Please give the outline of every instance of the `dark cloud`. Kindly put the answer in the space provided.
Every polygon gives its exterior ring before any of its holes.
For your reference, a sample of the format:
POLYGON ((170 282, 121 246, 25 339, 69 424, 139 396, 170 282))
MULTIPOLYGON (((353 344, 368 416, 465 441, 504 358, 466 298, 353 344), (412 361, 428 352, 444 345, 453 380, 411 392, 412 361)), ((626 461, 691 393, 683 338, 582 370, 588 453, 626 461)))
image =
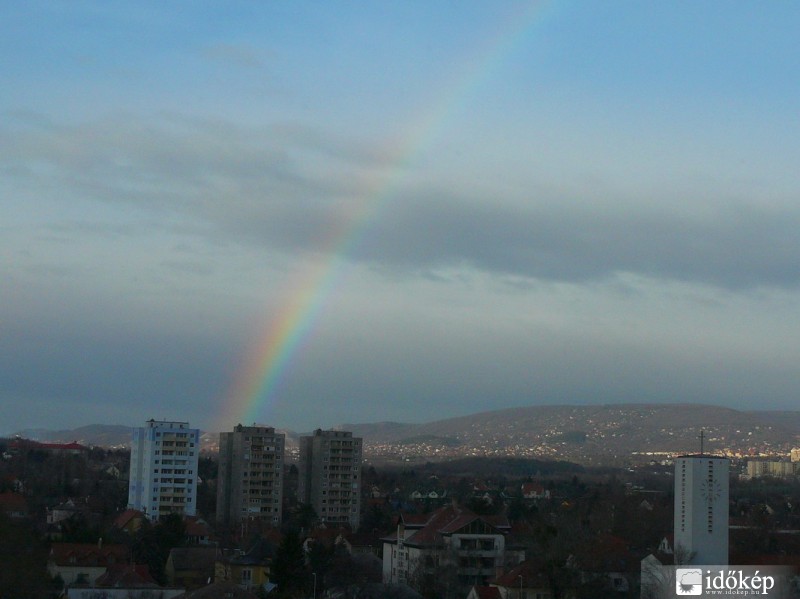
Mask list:
MULTIPOLYGON (((371 210, 382 178, 388 177, 388 152, 371 158, 369 147, 289 124, 249 131, 225 122, 163 118, 154 122, 108 121, 72 127, 44 125, 41 118, 33 126, 1 131, 0 148, 8 162, 44 165, 28 175, 40 185, 49 178, 65 195, 86 195, 106 204, 124 202, 162 212, 198 226, 196 233, 221 235, 238 243, 252 243, 295 253, 330 249, 331 230, 353 235, 359 210, 371 210)), ((533 197, 478 197, 466 192, 460 197, 425 188, 399 189, 391 199, 380 203, 362 241, 350 258, 384 266, 420 271, 436 268, 466 266, 487 271, 550 280, 579 282, 607 278, 619 273, 702 283, 732 289, 766 286, 794 288, 800 279, 800 238, 796 234, 800 220, 797 209, 761 209, 740 202, 705 199, 706 189, 698 189, 697 204, 710 206, 701 217, 680 207, 637 208, 635 203, 624 209, 610 201, 583 201, 580 206, 555 193, 533 197)), ((10 179, 25 178, 17 171, 10 179)))
POLYGON ((793 211, 768 212, 741 205, 715 211, 701 219, 675 212, 589 207, 579 210, 560 207, 554 198, 550 207, 532 199, 530 207, 458 201, 451 199, 414 199, 392 203, 376 222, 360 252, 365 259, 394 263, 411 268, 438 266, 467 265, 491 272, 507 273, 549 280, 580 282, 608 278, 620 273, 632 273, 649 277, 693 282, 735 289, 769 286, 795 288, 800 282, 800 263, 796 258, 800 249, 800 238, 796 235, 800 222, 800 213, 793 211))

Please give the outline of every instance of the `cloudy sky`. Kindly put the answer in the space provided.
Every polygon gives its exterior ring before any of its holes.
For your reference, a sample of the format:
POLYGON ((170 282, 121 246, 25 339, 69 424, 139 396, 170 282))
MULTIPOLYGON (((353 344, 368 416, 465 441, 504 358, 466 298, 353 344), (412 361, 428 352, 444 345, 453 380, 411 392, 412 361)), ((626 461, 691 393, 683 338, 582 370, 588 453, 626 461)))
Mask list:
POLYGON ((185 420, 207 430, 225 430, 246 419, 302 431, 349 422, 422 421, 506 407, 554 403, 689 402, 772 409, 797 408, 800 342, 800 5, 791 2, 411 1, 397 2, 5 2, 0 7, 0 275, 0 434, 26 427, 64 428, 97 422, 138 425, 150 417, 185 420))

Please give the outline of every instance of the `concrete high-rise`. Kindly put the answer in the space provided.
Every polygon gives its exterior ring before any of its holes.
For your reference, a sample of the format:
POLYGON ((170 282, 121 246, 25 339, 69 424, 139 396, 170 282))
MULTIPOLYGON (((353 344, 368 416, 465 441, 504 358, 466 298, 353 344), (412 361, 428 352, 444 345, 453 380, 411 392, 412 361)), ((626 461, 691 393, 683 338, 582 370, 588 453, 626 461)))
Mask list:
POLYGON ((707 565, 728 564, 729 552, 729 459, 702 454, 677 458, 675 462, 674 541, 675 560, 677 564, 707 565))
POLYGON ((217 497, 217 522, 224 525, 236 525, 244 520, 257 519, 278 527, 281 523, 283 490, 283 474, 285 435, 265 426, 243 426, 239 424, 230 432, 220 433, 220 443, 217 497))
POLYGON ((144 427, 134 428, 132 437, 128 507, 144 512, 149 519, 156 520, 167 514, 195 515, 199 445, 199 429, 189 429, 189 422, 156 421, 151 418, 144 427))
POLYGON ((300 501, 311 504, 319 517, 326 525, 349 525, 353 531, 359 527, 360 517, 362 439, 353 437, 351 432, 316 429, 313 435, 300 437, 300 460, 298 494, 300 501))

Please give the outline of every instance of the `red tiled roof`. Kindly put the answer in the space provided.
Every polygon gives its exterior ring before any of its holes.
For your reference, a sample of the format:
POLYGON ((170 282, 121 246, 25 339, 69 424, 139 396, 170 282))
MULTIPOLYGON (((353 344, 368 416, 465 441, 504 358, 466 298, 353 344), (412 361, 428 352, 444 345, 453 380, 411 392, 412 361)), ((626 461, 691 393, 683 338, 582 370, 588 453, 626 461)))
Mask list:
POLYGON ((106 572, 95 580, 95 586, 109 588, 160 588, 156 581, 150 576, 148 565, 136 564, 114 564, 109 566, 106 572))
POLYGON ((331 544, 340 536, 345 537, 349 534, 349 530, 342 528, 318 528, 320 527, 314 529, 309 533, 308 538, 327 544, 331 544))
POLYGON ((49 559, 59 566, 100 566, 107 567, 115 563, 125 563, 129 558, 129 552, 127 547, 123 545, 108 545, 69 543, 54 543, 51 547, 49 559))
POLYGON ((419 527, 423 526, 429 522, 431 515, 429 514, 413 514, 403 513, 399 516, 401 520, 406 527, 419 527))
POLYGON ((540 494, 544 494, 545 490, 544 486, 539 483, 528 482, 522 485, 522 491, 524 495, 529 495, 533 493, 540 494))
MULTIPOLYGON (((440 536, 454 533, 476 520, 481 520, 492 528, 498 529, 498 534, 503 534, 501 529, 509 529, 508 520, 503 516, 480 516, 468 510, 452 505, 448 505, 428 514, 401 514, 401 520, 407 528, 413 531, 405 540, 406 544, 418 546, 433 545, 440 541, 440 536)), ((385 540, 391 541, 398 541, 396 532, 385 540)))
POLYGON ((493 581, 495 585, 508 588, 519 588, 520 582, 524 588, 549 588, 550 584, 545 566, 541 560, 529 559, 519 564, 508 572, 493 581))
POLYGON ((468 513, 459 514, 439 530, 440 533, 445 534, 454 533, 479 518, 476 514, 468 512, 468 513))
POLYGON ((10 512, 27 511, 27 502, 24 496, 20 494, 11 492, 0 493, 0 510, 10 512))
POLYGON ((40 443, 39 446, 44 449, 53 450, 71 450, 88 451, 88 448, 76 442, 66 443, 68 444, 58 443, 40 443))
POLYGON ((186 570, 203 570, 209 568, 213 570, 214 565, 218 552, 217 548, 213 547, 183 547, 181 548, 172 548, 169 553, 168 560, 172 560, 172 565, 175 571, 186 570))
POLYGON ((489 586, 475 586, 474 589, 476 595, 478 599, 501 599, 502 595, 497 587, 489 586))
POLYGON ((592 571, 629 571, 638 569, 641 558, 633 554, 625 539, 607 534, 600 536, 592 542, 583 547, 581 551, 578 551, 576 556, 581 569, 592 571))
POLYGON ((208 524, 200 518, 188 516, 184 520, 186 531, 186 535, 192 537, 208 537, 210 534, 210 528, 208 524))
POLYGON ((236 583, 229 581, 225 581, 212 584, 196 590, 180 595, 174 599, 217 599, 221 597, 230 597, 236 599, 257 599, 257 595, 251 591, 243 589, 236 583))
POLYGON ((114 522, 114 526, 119 528, 123 528, 129 524, 132 519, 137 518, 144 518, 144 513, 138 510, 132 509, 127 509, 115 518, 114 522))

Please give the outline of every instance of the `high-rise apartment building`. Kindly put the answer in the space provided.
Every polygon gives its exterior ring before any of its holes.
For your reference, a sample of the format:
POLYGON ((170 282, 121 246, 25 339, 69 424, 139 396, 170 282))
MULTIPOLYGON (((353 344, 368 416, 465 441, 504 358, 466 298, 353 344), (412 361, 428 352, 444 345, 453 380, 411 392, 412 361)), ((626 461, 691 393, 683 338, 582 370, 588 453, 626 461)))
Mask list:
POLYGON ((354 530, 358 528, 360 520, 360 506, 362 447, 362 439, 353 437, 351 432, 317 429, 312 436, 300 437, 300 460, 298 494, 300 501, 311 504, 321 520, 328 525, 348 525, 354 530))
POLYGON ((144 427, 134 428, 132 438, 128 507, 144 512, 149 519, 154 520, 168 514, 195 515, 199 446, 199 429, 190 429, 187 422, 156 421, 151 418, 144 427))
POLYGON ((219 467, 217 495, 217 522, 224 525, 235 525, 247 519, 258 519, 276 526, 281 524, 283 489, 283 474, 285 435, 265 426, 243 426, 239 424, 230 432, 220 433, 219 467))
POLYGON ((728 563, 729 539, 729 459, 702 454, 677 458, 675 464, 674 533, 674 548, 676 563, 699 565, 723 565, 728 563))

